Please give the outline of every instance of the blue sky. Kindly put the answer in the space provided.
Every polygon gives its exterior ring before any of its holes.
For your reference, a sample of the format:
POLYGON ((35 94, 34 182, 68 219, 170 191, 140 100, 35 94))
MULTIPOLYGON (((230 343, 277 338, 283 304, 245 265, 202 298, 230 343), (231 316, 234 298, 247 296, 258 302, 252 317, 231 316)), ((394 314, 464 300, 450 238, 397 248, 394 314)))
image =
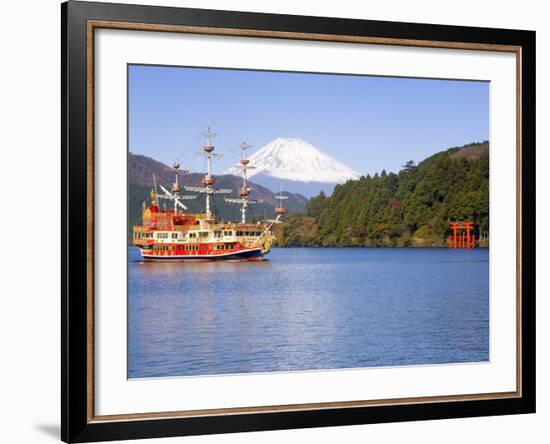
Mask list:
POLYGON ((184 170, 205 171, 204 158, 195 154, 205 141, 201 133, 208 124, 218 135, 214 140, 217 151, 225 156, 214 164, 214 173, 221 173, 240 157, 239 143, 244 139, 253 146, 252 153, 277 137, 294 137, 304 139, 362 174, 379 172, 383 169, 396 172, 406 160, 419 161, 434 153, 450 147, 489 139, 489 83, 483 82, 299 73, 283 73, 275 72, 131 65, 129 69, 129 150, 136 154, 143 154, 169 164, 178 156, 184 170))

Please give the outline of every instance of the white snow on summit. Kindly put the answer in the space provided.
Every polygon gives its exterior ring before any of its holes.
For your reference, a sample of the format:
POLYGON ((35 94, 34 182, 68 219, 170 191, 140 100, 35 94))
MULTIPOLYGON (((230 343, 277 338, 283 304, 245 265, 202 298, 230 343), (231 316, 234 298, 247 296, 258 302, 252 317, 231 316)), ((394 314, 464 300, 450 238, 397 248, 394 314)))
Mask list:
MULTIPOLYGON (((279 179, 301 182, 342 183, 352 179, 358 179, 360 174, 318 149, 306 141, 294 138, 277 138, 250 156, 250 165, 256 168, 249 170, 249 178, 259 174, 279 179)), ((225 170, 225 174, 240 175, 240 170, 235 167, 225 170)))

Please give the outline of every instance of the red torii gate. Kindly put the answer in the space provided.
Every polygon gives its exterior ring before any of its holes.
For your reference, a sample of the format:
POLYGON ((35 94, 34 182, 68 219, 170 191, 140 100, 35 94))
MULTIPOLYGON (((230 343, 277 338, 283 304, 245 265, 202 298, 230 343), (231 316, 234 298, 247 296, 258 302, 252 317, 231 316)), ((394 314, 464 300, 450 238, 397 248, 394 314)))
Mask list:
POLYGON ((449 221, 449 227, 452 231, 452 234, 448 236, 448 242, 449 248, 475 248, 475 241, 474 222, 466 221, 449 221))

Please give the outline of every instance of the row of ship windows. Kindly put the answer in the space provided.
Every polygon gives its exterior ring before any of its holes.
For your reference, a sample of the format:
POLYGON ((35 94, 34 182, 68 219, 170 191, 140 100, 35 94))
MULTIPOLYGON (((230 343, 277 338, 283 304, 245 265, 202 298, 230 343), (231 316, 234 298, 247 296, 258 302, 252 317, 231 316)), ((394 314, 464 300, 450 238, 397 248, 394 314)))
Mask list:
POLYGON ((230 250, 234 249, 234 244, 232 243, 228 243, 230 244, 219 244, 215 245, 215 250, 230 250))
MULTIPOLYGON (((178 239, 178 235, 177 231, 172 233, 156 233, 156 239, 178 239)), ((261 231, 237 231, 236 234, 238 236, 252 236, 256 237, 261 235, 261 231)), ((153 238, 155 233, 149 232, 135 232, 135 238, 138 239, 153 238)), ((189 238, 208 237, 209 232, 206 231, 202 232, 191 232, 188 234, 189 238)), ((223 236, 232 236, 236 233, 232 231, 223 231, 223 236)), ((214 231, 214 237, 218 238, 222 237, 222 231, 214 231)))
POLYGON ((198 251, 198 245, 177 245, 173 246, 163 245, 154 245, 150 248, 155 251, 198 251))
POLYGON ((166 239, 170 238, 173 239, 177 239, 178 237, 178 233, 176 232, 172 232, 174 233, 157 233, 157 239, 166 239))
POLYGON ((135 237, 136 239, 153 238, 153 233, 149 232, 135 232, 135 237))
POLYGON ((261 231, 237 231, 237 236, 252 236, 256 237, 261 235, 262 234, 261 231))
MULTIPOLYGON (((199 245, 177 245, 173 246, 163 245, 154 245, 150 248, 155 251, 198 251, 199 245)), ((215 250, 231 250, 235 248, 235 243, 230 243, 228 244, 221 244, 215 245, 215 250)))
POLYGON ((188 234, 189 238, 204 237, 208 237, 209 232, 191 232, 188 234))
MULTIPOLYGON (((172 233, 156 233, 156 239, 178 239, 178 234, 179 233, 176 232, 172 233)), ((154 238, 154 233, 150 232, 136 232, 135 234, 135 238, 138 239, 150 238, 154 238)))

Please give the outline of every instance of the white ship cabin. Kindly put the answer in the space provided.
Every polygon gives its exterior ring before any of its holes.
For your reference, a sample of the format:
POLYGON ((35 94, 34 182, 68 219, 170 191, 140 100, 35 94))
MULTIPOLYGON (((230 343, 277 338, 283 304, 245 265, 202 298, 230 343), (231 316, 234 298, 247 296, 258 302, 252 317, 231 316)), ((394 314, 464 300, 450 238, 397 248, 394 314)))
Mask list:
POLYGON ((192 230, 186 232, 180 231, 159 231, 152 233, 147 233, 153 236, 154 243, 166 243, 170 244, 177 243, 204 243, 211 242, 215 243, 222 242, 235 242, 239 240, 251 241, 256 240, 262 236, 263 232, 260 227, 247 229, 231 229, 209 230, 206 229, 192 230))

